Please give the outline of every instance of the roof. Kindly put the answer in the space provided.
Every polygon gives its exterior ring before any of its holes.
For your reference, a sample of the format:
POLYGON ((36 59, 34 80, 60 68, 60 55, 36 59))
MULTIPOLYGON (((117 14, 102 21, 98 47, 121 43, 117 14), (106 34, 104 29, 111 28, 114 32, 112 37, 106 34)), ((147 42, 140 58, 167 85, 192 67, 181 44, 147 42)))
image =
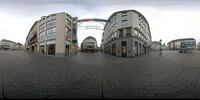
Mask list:
POLYGON ((90 36, 86 37, 83 41, 84 41, 88 39, 94 39, 96 42, 96 39, 94 37, 90 36))
POLYGON ((95 38, 91 36, 89 36, 85 38, 81 44, 81 46, 83 42, 88 39, 93 39, 97 42, 95 38))
POLYGON ((103 22, 107 22, 107 20, 105 19, 93 18, 88 18, 86 19, 81 19, 77 21, 80 22, 85 22, 92 21, 103 22))
POLYGON ((172 42, 182 41, 187 40, 196 40, 193 38, 183 38, 179 39, 171 40, 172 41, 168 42, 168 44, 172 42))
POLYGON ((11 40, 3 39, 2 39, 1 41, 11 42, 12 43, 17 43, 12 41, 11 40))
POLYGON ((36 24, 37 26, 38 21, 35 21, 33 25, 32 25, 26 38, 26 40, 29 36, 32 30, 35 26, 36 24))

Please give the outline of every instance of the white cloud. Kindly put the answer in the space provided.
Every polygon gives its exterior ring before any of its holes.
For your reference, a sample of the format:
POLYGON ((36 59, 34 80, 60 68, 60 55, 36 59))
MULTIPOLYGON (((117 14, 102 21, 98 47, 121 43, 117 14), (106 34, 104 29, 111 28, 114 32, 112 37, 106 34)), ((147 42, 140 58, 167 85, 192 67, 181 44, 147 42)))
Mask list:
MULTIPOLYGON (((191 37, 197 39, 197 42, 200 42, 200 33, 199 35, 200 30, 199 25, 200 27, 200 9, 197 7, 198 3, 190 3, 186 6, 177 5, 177 0, 175 4, 172 0, 171 3, 162 1, 161 3, 155 3, 147 2, 142 6, 143 2, 137 3, 129 3, 131 4, 123 3, 120 7, 120 0, 118 0, 118 4, 114 5, 110 5, 103 0, 99 5, 93 2, 87 5, 87 2, 83 2, 83 4, 71 1, 68 3, 53 3, 53 1, 50 3, 44 2, 40 4, 35 2, 32 6, 30 3, 26 2, 27 5, 18 4, 8 4, 4 5, 0 4, 0 39, 9 39, 18 42, 24 43, 29 30, 34 22, 40 19, 41 16, 51 14, 49 13, 66 12, 73 16, 77 16, 81 19, 86 18, 101 18, 106 19, 113 13, 120 10, 133 9, 138 11, 142 13, 146 18, 149 22, 152 36, 152 40, 158 41, 160 38, 166 43, 173 39, 191 37), (93 6, 87 6, 93 4, 93 6), (195 6, 193 9, 193 4, 195 6), (105 2, 105 6, 103 5, 105 2), (156 4, 163 4, 159 5, 156 4)), ((79 33, 87 34, 83 36, 81 35, 79 36, 83 38, 92 33, 101 34, 102 32, 94 30, 83 30, 79 33)), ((99 45, 99 42, 102 37, 97 35, 97 41, 99 45)))

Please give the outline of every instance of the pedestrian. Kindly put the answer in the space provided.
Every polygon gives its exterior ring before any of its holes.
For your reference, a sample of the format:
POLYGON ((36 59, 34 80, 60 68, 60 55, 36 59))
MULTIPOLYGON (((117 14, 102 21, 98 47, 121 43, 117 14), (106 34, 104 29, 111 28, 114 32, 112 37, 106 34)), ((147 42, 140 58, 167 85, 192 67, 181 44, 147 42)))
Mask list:
POLYGON ((162 53, 162 49, 160 49, 159 54, 160 56, 162 53))

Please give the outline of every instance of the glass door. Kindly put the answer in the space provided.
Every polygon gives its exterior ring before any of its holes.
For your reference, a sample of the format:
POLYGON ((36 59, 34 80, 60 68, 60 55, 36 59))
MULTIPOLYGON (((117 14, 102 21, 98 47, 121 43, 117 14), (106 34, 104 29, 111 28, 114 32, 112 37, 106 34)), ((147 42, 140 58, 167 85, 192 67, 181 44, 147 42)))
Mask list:
POLYGON ((122 53, 121 56, 123 57, 127 57, 127 42, 126 41, 122 41, 121 44, 121 49, 122 53))

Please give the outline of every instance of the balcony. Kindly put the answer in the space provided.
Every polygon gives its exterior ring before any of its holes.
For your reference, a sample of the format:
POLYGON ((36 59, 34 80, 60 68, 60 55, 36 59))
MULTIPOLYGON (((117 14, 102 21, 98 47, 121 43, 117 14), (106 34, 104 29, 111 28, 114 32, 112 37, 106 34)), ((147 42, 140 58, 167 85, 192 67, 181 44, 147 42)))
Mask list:
POLYGON ((28 45, 31 45, 38 42, 37 39, 37 35, 35 34, 30 40, 29 42, 28 40, 28 45))

